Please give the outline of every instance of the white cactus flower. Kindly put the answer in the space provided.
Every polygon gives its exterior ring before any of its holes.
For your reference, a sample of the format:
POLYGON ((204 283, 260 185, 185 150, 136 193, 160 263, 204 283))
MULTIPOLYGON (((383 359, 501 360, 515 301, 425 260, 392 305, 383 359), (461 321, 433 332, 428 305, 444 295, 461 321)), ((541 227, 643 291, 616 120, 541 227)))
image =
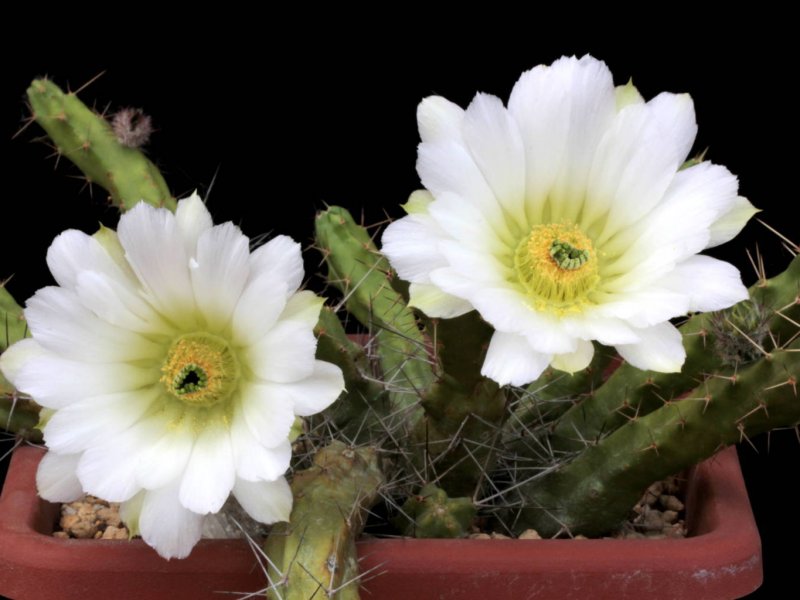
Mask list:
POLYGON ((756 211, 746 199, 738 196, 738 180, 724 167, 705 162, 681 170, 697 134, 693 102, 687 94, 662 93, 646 103, 631 84, 616 88, 606 64, 589 56, 567 58, 525 72, 513 88, 507 107, 496 97, 478 93, 465 111, 442 97, 428 97, 417 110, 420 135, 417 169, 426 191, 416 192, 406 206, 409 215, 389 225, 383 237, 383 250, 401 278, 410 281, 411 304, 432 317, 454 317, 475 309, 495 329, 481 372, 499 383, 521 385, 536 379, 548 365, 571 373, 587 366, 593 355, 592 339, 613 347, 634 366, 664 372, 679 371, 685 358, 680 334, 668 319, 691 312, 722 309, 748 297, 738 271, 730 264, 697 253, 732 239, 756 211))
POLYGON ((252 517, 264 523, 288 520, 292 504, 292 494, 284 476, 292 453, 288 437, 296 415, 311 415, 330 405, 344 388, 340 368, 315 359, 316 342, 313 331, 323 301, 309 291, 297 291, 304 275, 299 244, 284 236, 277 237, 250 253, 249 240, 232 222, 213 226, 210 214, 197 194, 178 203, 176 214, 141 203, 121 217, 117 233, 104 228, 93 237, 72 229, 59 235, 48 250, 48 265, 59 286, 43 288, 28 300, 25 315, 33 338, 17 342, 0 357, 0 368, 16 387, 53 412, 43 429, 49 451, 40 464, 36 481, 42 498, 63 503, 87 493, 121 504, 123 516, 163 558, 186 557, 201 535, 204 516, 219 511, 231 492, 252 517))

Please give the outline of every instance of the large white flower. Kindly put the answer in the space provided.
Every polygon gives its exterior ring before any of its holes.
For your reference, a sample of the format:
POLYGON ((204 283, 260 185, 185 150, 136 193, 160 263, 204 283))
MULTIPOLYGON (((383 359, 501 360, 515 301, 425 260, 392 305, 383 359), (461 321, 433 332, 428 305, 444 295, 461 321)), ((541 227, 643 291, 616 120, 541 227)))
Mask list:
POLYGON ((592 339, 614 347, 635 367, 665 372, 679 371, 685 357, 680 334, 668 319, 691 312, 725 308, 748 296, 737 270, 729 264, 696 253, 734 238, 755 211, 747 200, 737 195, 738 180, 724 167, 705 162, 681 170, 697 134, 692 98, 664 92, 646 103, 632 85, 616 88, 606 64, 588 57, 559 59, 551 66, 539 66, 521 75, 506 106, 496 97, 478 93, 466 111, 437 95, 424 100, 417 109, 420 134, 417 169, 426 191, 415 193, 405 208, 409 214, 389 226, 383 237, 383 250, 401 277, 410 281, 411 303, 432 317, 454 317, 475 309, 495 330, 481 372, 501 383, 523 384, 535 379, 549 365, 572 372, 587 366, 593 354, 592 339))
POLYGON ((265 524, 288 519, 293 495, 283 475, 289 466, 291 447, 288 437, 296 415, 311 415, 330 405, 344 388, 340 368, 314 359, 316 342, 313 332, 323 300, 308 291, 297 291, 304 275, 299 244, 282 235, 250 253, 249 240, 233 223, 214 226, 202 201, 196 195, 179 203, 176 214, 141 203, 120 218, 117 234, 105 228, 93 237, 71 229, 58 236, 48 250, 48 265, 59 286, 43 288, 28 300, 25 314, 32 336, 10 347, 0 358, 3 373, 21 390, 54 412, 43 429, 49 451, 42 461, 36 478, 40 496, 53 502, 71 501, 85 492, 122 504, 124 519, 138 526, 144 540, 166 558, 187 556, 200 537, 204 516, 219 510, 231 492, 250 515, 265 524))

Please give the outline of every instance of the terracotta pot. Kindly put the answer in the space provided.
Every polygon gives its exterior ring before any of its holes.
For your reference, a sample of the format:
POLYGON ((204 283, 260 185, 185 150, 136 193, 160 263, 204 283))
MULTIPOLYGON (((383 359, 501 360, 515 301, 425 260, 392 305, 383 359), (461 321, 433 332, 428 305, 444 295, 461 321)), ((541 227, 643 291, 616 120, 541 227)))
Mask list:
MULTIPOLYGON (((762 579, 760 543, 735 451, 732 447, 692 470, 689 477, 687 514, 691 537, 681 540, 372 540, 359 543, 362 571, 377 567, 366 583, 367 599, 402 599, 573 598, 738 598, 758 588, 762 579)), ((20 599, 180 599, 221 598, 219 591, 254 592, 265 585, 253 554, 244 541, 202 540, 186 560, 164 561, 141 541, 64 540, 51 537, 59 506, 39 500, 35 492, 35 471, 43 451, 33 448, 19 448, 14 454, 0 503, 0 593, 20 599)))

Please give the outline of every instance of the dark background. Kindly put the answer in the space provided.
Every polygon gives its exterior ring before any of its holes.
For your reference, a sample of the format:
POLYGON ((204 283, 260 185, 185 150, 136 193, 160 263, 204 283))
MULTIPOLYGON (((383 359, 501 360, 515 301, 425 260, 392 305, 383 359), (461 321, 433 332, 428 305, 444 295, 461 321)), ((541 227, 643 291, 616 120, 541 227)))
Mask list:
MULTIPOLYGON (((51 280, 43 262, 48 244, 59 231, 71 227, 94 232, 99 221, 113 227, 118 213, 106 207, 104 190, 82 191, 74 168, 63 160, 56 170, 45 145, 30 142, 42 133, 35 125, 11 140, 25 115, 24 92, 32 77, 47 74, 58 83, 76 89, 102 71, 106 73, 80 95, 100 108, 141 107, 151 114, 158 129, 148 150, 178 197, 197 189, 203 195, 217 176, 207 203, 216 221, 234 220, 247 234, 284 233, 310 245, 313 214, 326 203, 344 205, 371 223, 402 215, 398 206, 419 184, 414 168, 417 140, 415 105, 425 96, 436 92, 464 106, 478 89, 506 98, 520 73, 538 63, 548 63, 563 54, 592 54, 607 61, 618 84, 632 78, 647 99, 661 91, 690 92, 695 101, 700 133, 694 150, 709 148, 708 157, 740 175, 741 192, 764 210, 761 217, 797 241, 800 231, 791 208, 797 207, 796 96, 790 90, 796 69, 794 52, 777 33, 764 42, 733 31, 723 44, 681 30, 639 39, 596 35, 579 42, 541 40, 542 22, 536 35, 484 37, 480 31, 444 41, 422 25, 395 39, 378 35, 318 37, 295 32, 288 43, 273 39, 278 23, 260 31, 232 32, 239 39, 224 43, 210 34, 183 35, 167 40, 141 32, 134 47, 108 37, 102 54, 78 41, 60 46, 41 61, 27 51, 17 52, 5 69, 0 116, 0 139, 7 150, 1 168, 5 185, 0 243, 0 279, 15 275, 7 286, 20 302, 51 280)), ((796 564, 796 553, 779 547, 795 547, 800 534, 792 485, 797 481, 800 447, 792 431, 773 434, 768 452, 766 435, 741 445, 739 452, 764 545, 765 584, 761 597, 778 597, 796 564)), ((762 226, 751 222, 744 234, 715 253, 739 266, 748 285, 755 279, 744 250, 760 247, 772 275, 788 265, 789 256, 762 226)), ((321 290, 317 256, 310 250, 306 257, 311 289, 321 290)))

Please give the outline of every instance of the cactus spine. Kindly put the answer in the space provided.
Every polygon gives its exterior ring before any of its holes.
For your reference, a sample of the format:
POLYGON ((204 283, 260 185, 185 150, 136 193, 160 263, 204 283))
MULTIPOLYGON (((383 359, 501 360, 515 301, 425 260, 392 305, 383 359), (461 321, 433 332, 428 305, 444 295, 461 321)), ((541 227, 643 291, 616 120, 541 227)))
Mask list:
POLYGON ((109 192, 112 203, 122 210, 127 210, 141 200, 158 207, 164 206, 174 211, 176 204, 158 168, 139 150, 125 145, 118 140, 110 124, 90 109, 73 93, 65 93, 54 83, 46 79, 38 79, 33 81, 27 92, 33 118, 47 133, 53 142, 59 155, 65 156, 81 170, 89 183, 97 183, 109 192))
POLYGON ((359 581, 355 540, 362 530, 367 511, 374 503, 383 480, 375 450, 368 448, 354 449, 335 441, 315 454, 313 467, 294 474, 291 488, 295 499, 289 523, 281 523, 273 528, 265 546, 265 551, 270 560, 269 577, 271 585, 266 597, 287 600, 304 600, 317 597, 346 600, 358 598, 359 581))

